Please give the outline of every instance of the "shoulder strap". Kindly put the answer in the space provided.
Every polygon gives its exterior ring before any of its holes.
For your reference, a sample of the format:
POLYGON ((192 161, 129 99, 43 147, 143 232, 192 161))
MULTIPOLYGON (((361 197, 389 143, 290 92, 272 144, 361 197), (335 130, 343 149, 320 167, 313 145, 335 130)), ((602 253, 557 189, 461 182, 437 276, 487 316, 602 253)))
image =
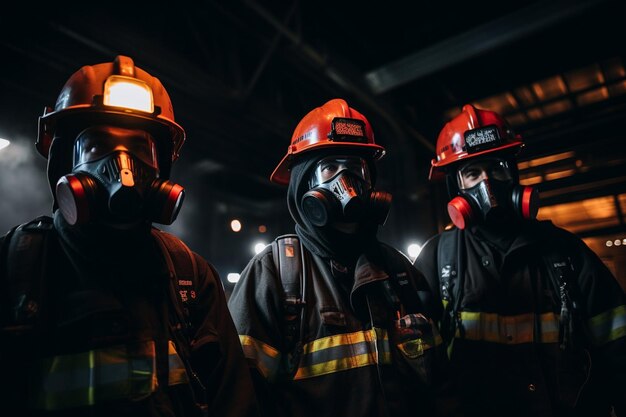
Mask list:
POLYGON ((460 318, 457 313, 461 303, 464 277, 465 272, 463 263, 464 249, 462 232, 459 228, 455 230, 441 233, 438 244, 437 255, 437 264, 441 295, 444 305, 444 314, 441 325, 441 331, 444 339, 448 345, 448 354, 451 354, 453 343, 457 328, 463 330, 459 323, 460 318))
POLYGON ((284 292, 284 323, 287 352, 291 355, 288 366, 292 372, 297 367, 302 346, 303 329, 302 325, 305 299, 305 281, 304 277, 305 265, 305 252, 297 235, 293 234, 287 234, 277 237, 272 243, 272 254, 277 273, 284 292))
POLYGON ((554 226, 550 220, 544 220, 535 222, 542 237, 538 255, 542 258, 547 270, 555 303, 560 304, 559 327, 559 345, 562 350, 568 350, 580 347, 581 339, 580 334, 583 330, 579 329, 581 309, 580 302, 582 298, 575 276, 575 269, 566 245, 554 243, 552 236, 565 237, 564 231, 554 226))
POLYGON ((174 311, 170 313, 170 323, 179 355, 183 361, 190 378, 194 397, 198 406, 202 408, 206 407, 205 401, 206 387, 189 362, 191 341, 193 325, 190 309, 197 297, 195 289, 198 284, 198 267, 195 256, 189 247, 180 239, 174 235, 156 228, 152 228, 152 234, 164 257, 169 274, 170 282, 170 305, 174 311))
POLYGON ((5 236, 3 252, 5 262, 5 275, 3 285, 6 289, 8 311, 5 311, 10 326, 17 330, 21 328, 25 330, 33 326, 40 315, 43 302, 45 266, 47 261, 48 244, 53 227, 52 220, 49 216, 41 216, 33 220, 15 227, 5 236))
POLYGON ((445 232, 440 235, 438 243, 437 256, 437 265, 439 277, 441 295, 446 308, 451 307, 453 302, 452 295, 456 277, 457 277, 456 252, 457 246, 455 236, 456 238, 456 233, 445 232))
POLYGON ((198 268, 195 257, 187 245, 179 238, 167 232, 154 228, 152 228, 152 234, 164 257, 169 274, 172 304, 177 314, 180 323, 185 329, 191 326, 189 306, 195 301, 196 297, 195 287, 197 283, 198 268))
POLYGON ((543 257, 553 289, 557 298, 556 302, 560 303, 559 328, 559 345, 562 350, 567 350, 571 348, 577 347, 579 336, 576 327, 580 321, 578 318, 580 306, 578 302, 579 296, 577 289, 576 282, 573 278, 574 268, 570 258, 555 248, 551 247, 544 250, 543 257))
POLYGON ((272 243, 272 252, 276 269, 283 287, 286 303, 290 305, 296 305, 302 301, 302 249, 297 235, 293 234, 278 236, 272 243))

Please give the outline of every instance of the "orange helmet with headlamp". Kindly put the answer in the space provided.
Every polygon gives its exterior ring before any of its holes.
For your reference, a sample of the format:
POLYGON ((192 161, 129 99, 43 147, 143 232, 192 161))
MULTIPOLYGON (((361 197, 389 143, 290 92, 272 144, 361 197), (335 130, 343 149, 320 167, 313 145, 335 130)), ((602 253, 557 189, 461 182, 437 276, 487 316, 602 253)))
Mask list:
POLYGON ((169 96, 159 79, 136 67, 132 59, 126 56, 118 55, 113 62, 84 66, 70 77, 62 89, 53 108, 47 107, 39 120, 39 134, 35 145, 40 154, 47 158, 57 129, 61 126, 70 126, 74 129, 98 123, 115 124, 148 131, 156 139, 162 176, 168 177, 171 163, 175 161, 185 140, 185 133, 182 127, 175 122, 172 104, 169 96))
POLYGON ((104 216, 111 222, 132 223, 143 217, 164 224, 171 224, 177 216, 184 197, 184 188, 168 180, 172 163, 177 159, 186 136, 183 128, 175 122, 171 100, 160 81, 135 65, 131 58, 119 55, 113 62, 84 66, 72 75, 61 90, 54 108, 46 108, 39 120, 39 134, 35 145, 42 156, 48 158, 48 176, 54 199, 54 209, 58 206, 69 225, 85 223, 104 216), (74 160, 70 159, 74 148, 74 160))

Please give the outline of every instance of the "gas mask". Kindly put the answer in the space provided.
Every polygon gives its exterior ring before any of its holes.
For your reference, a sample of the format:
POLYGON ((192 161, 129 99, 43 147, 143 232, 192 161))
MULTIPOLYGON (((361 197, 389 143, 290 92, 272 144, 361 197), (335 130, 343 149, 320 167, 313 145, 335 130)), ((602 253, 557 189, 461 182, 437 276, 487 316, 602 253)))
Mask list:
POLYGON ((170 224, 175 220, 184 199, 184 190, 181 186, 159 178, 158 161, 154 139, 144 131, 107 126, 99 126, 86 129, 79 134, 74 144, 73 172, 58 179, 56 187, 56 196, 59 208, 66 221, 71 225, 87 223, 97 217, 112 224, 131 224, 143 219, 163 224, 170 224))
POLYGON ((459 193, 460 195, 452 199, 448 204, 448 212, 455 226, 462 230, 472 223, 496 223, 510 220, 510 213, 520 219, 534 219, 537 214, 539 203, 538 191, 532 187, 522 186, 514 182, 511 173, 508 162, 500 159, 489 159, 470 162, 462 166, 456 171, 459 193))
POLYGON ((302 196, 302 208, 309 221, 314 225, 319 227, 328 225, 336 222, 349 223, 358 223, 367 217, 377 224, 384 224, 390 208, 391 197, 389 193, 373 190, 368 166, 366 161, 359 157, 351 156, 334 156, 321 159, 316 165, 309 181, 309 190, 302 196))

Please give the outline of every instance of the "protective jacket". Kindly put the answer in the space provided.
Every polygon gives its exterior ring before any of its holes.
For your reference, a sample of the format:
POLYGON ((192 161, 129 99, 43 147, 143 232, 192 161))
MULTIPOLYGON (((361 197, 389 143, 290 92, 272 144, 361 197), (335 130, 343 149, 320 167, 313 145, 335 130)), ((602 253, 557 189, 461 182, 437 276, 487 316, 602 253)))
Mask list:
MULTIPOLYGON (((2 291, 0 365, 6 382, 0 392, 0 404, 14 416, 225 416, 247 416, 256 414, 252 384, 235 329, 229 315, 222 285, 214 268, 196 253, 191 253, 196 270, 193 278, 177 283, 182 299, 188 299, 186 321, 176 315, 176 301, 171 296, 170 286, 173 275, 148 226, 145 232, 128 235, 98 233, 72 234, 57 212, 54 224, 49 223, 44 253, 38 260, 32 255, 32 262, 42 266, 28 269, 40 273, 40 277, 24 276, 17 267, 9 268, 7 235, 1 238, 0 279, 2 291), (38 294, 36 308, 27 308, 19 303, 19 291, 38 294)), ((30 251, 29 235, 15 236, 17 251, 30 251)), ((38 227, 33 222, 21 227, 38 227)))
POLYGON ((442 328, 451 322, 453 331, 444 338, 449 347, 452 373, 459 385, 464 408, 471 416, 608 416, 613 405, 618 416, 625 414, 626 370, 626 312, 624 291, 603 263, 579 238, 547 221, 525 221, 510 240, 487 238, 478 227, 442 232, 447 235, 456 235, 451 254, 440 254, 442 234, 433 237, 427 243, 414 264, 425 275, 433 291, 442 302, 441 317, 442 328))
POLYGON ((445 356, 437 329, 426 313, 427 284, 412 266, 410 260, 396 250, 381 243, 377 254, 361 255, 354 268, 347 268, 334 261, 314 254, 304 248, 304 266, 303 301, 300 319, 301 330, 291 345, 287 318, 292 313, 286 309, 284 294, 270 246, 253 258, 245 268, 229 299, 229 306, 247 358, 255 376, 261 402, 266 415, 293 416, 382 416, 435 415, 435 401, 444 390, 438 390, 445 356))

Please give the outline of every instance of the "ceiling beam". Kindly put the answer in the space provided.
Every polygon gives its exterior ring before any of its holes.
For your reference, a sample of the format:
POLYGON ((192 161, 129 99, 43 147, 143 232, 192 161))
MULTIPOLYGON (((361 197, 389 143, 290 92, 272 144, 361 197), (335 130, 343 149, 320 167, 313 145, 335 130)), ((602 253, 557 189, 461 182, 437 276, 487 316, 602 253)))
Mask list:
MULTIPOLYGON (((303 41, 300 35, 294 32, 277 19, 269 12, 254 0, 246 0, 245 3, 262 18, 271 25, 287 39, 296 46, 302 55, 311 63, 318 68, 331 80, 340 87, 353 95, 371 109, 375 112, 389 124, 395 132, 399 133, 404 132, 415 139, 430 152, 434 152, 434 145, 423 135, 414 129, 398 120, 386 106, 380 104, 381 100, 368 93, 366 86, 361 85, 358 81, 362 79, 362 76, 354 71, 348 71, 344 68, 340 69, 330 64, 330 60, 328 56, 320 53, 303 41)), ((397 139, 402 140, 401 133, 397 139)))
POLYGON ((374 94, 378 95, 451 66, 458 64, 483 53, 501 47, 553 25, 564 19, 577 15, 603 0, 594 0, 579 2, 560 0, 552 2, 538 2, 530 6, 477 27, 466 32, 438 43, 374 70, 365 75, 365 80, 374 94))
POLYGON ((608 167, 604 169, 598 169, 589 173, 579 174, 565 178, 542 183, 537 185, 540 192, 541 206, 547 206, 572 202, 611 195, 617 195, 626 193, 626 176, 616 176, 614 173, 624 169, 619 167, 608 167), (611 171, 614 175, 609 175, 611 171))
POLYGON ((626 232, 626 225, 618 225, 609 227, 594 229, 587 230, 575 233, 578 237, 583 238, 589 238, 607 236, 617 234, 622 234, 626 232))

